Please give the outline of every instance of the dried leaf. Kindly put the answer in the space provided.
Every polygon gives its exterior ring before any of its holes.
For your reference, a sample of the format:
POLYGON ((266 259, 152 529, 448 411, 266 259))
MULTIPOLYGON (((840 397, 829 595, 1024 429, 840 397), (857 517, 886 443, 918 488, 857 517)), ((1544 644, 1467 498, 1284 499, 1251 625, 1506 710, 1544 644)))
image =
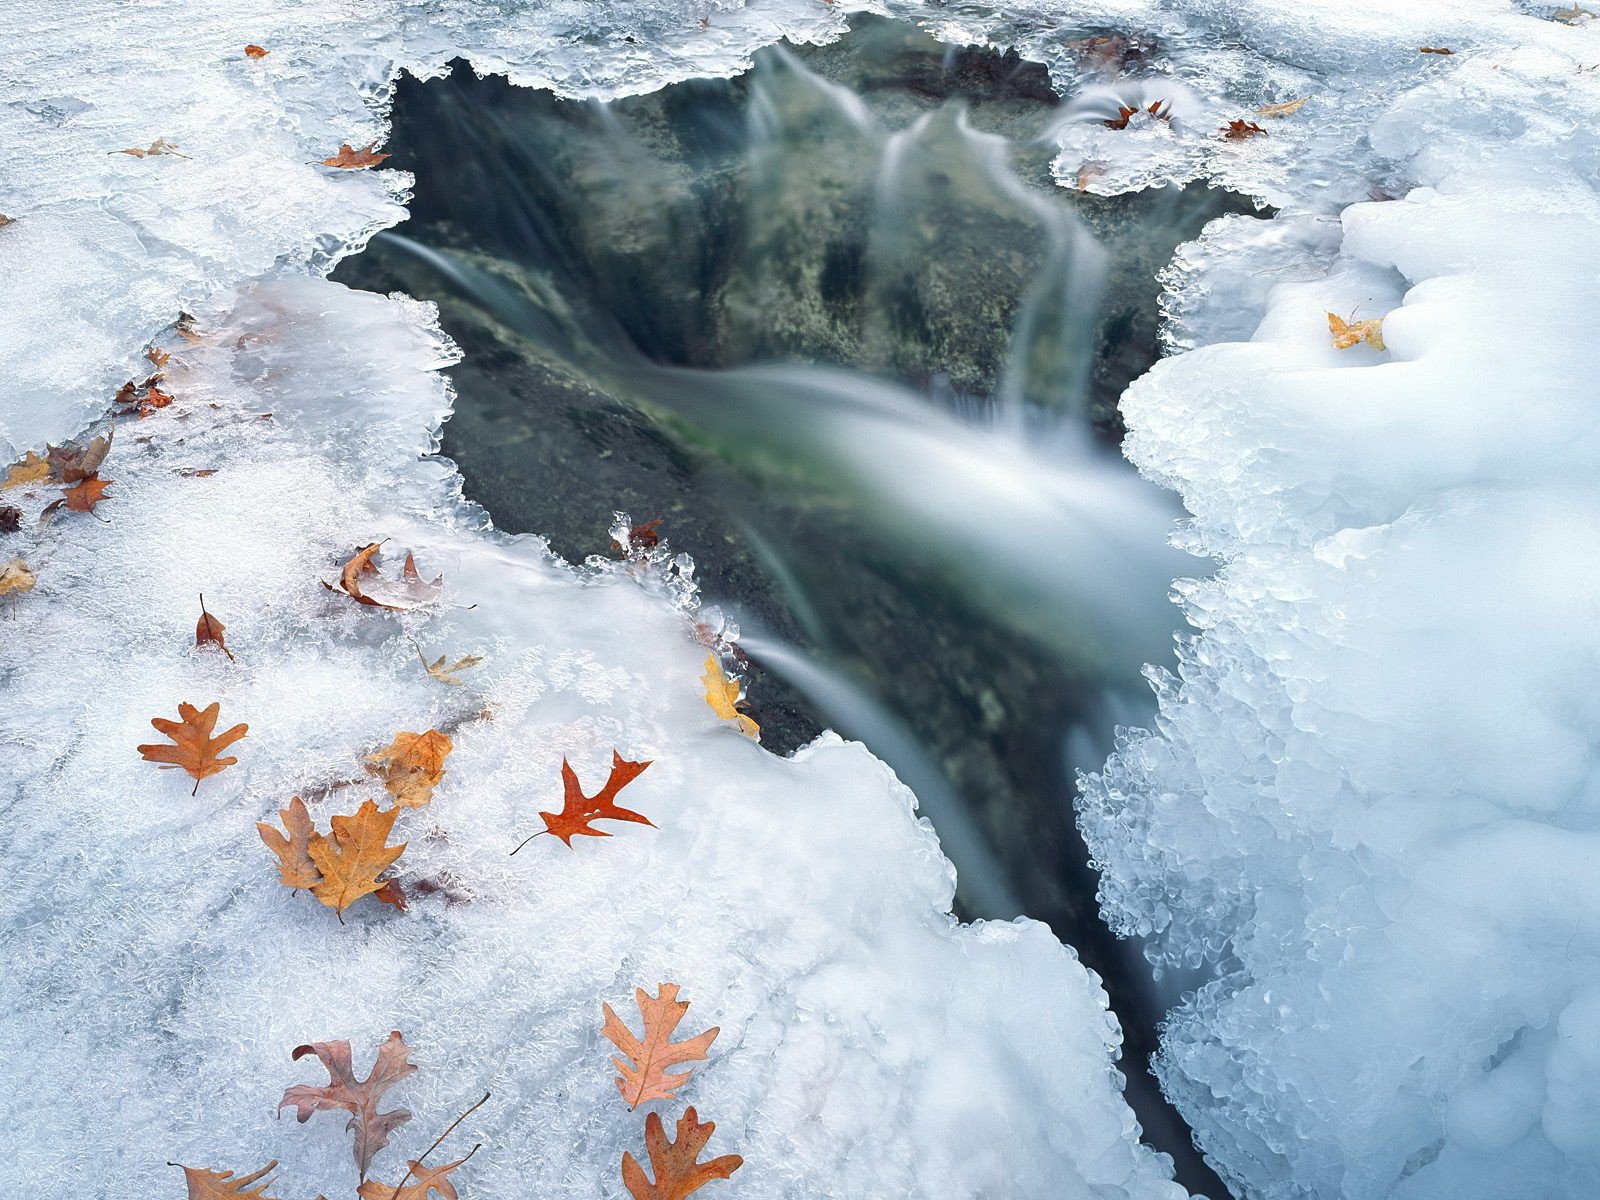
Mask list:
POLYGON ((468 1157, 437 1167, 426 1167, 416 1160, 408 1161, 412 1182, 398 1188, 372 1180, 364 1181, 357 1191, 362 1200, 428 1200, 429 1190, 435 1191, 446 1200, 459 1200, 458 1191, 448 1175, 467 1161, 468 1157))
POLYGON ((1257 115, 1272 118, 1283 118, 1298 112, 1308 101, 1309 97, 1300 97, 1277 103, 1265 105, 1255 110, 1257 115))
POLYGON ((370 143, 358 150, 347 144, 341 144, 338 154, 320 161, 321 165, 342 169, 360 169, 375 166, 391 155, 384 153, 374 153, 375 143, 370 143))
POLYGON ((398 880, 392 878, 384 881, 382 885, 373 895, 379 901, 394 908, 403 913, 408 911, 407 899, 403 888, 398 880))
POLYGON ((1453 49, 1441 47, 1419 47, 1419 53, 1427 54, 1448 56, 1456 53, 1453 49))
MULTIPOLYGON (((660 541, 659 529, 664 519, 657 517, 644 522, 630 525, 626 534, 626 543, 619 546, 624 553, 630 555, 643 553, 658 546, 660 541)), ((613 541, 617 540, 613 534, 613 541)))
POLYGON ((188 159, 190 156, 181 153, 177 145, 162 138, 157 138, 149 147, 141 149, 137 148, 121 149, 110 153, 129 155, 138 158, 167 155, 188 159))
POLYGON ((244 48, 244 54, 249 58, 253 60, 259 60, 267 56, 270 52, 265 48, 259 45, 253 44, 247 44, 244 48))
POLYGON ((318 900, 340 913, 356 900, 383 888, 377 876, 393 864, 404 851, 406 843, 388 847, 386 842, 399 811, 398 807, 380 811, 374 801, 365 801, 354 816, 333 816, 330 821, 332 837, 314 836, 307 851, 323 878, 310 890, 318 900))
POLYGON ((720 1027, 714 1027, 689 1040, 673 1043, 670 1037, 689 1007, 689 1002, 677 1000, 679 984, 661 983, 656 997, 652 998, 640 988, 635 990, 635 1000, 643 1018, 644 1039, 637 1038, 607 1003, 603 1005, 604 1020, 603 1034, 616 1045, 633 1065, 616 1056, 611 1058, 620 1073, 614 1080, 622 1097, 632 1109, 648 1101, 674 1098, 676 1089, 686 1084, 692 1073, 667 1074, 667 1069, 685 1062, 704 1059, 707 1051, 718 1035, 720 1027))
POLYGON ((705 663, 705 670, 702 680, 706 702, 719 717, 737 721, 741 732, 754 739, 759 737, 759 725, 750 717, 737 711, 736 706, 740 701, 741 686, 738 680, 726 678, 715 654, 708 654, 705 663))
POLYGON ((112 481, 101 479, 91 474, 75 485, 66 489, 63 495, 69 510, 81 512, 92 512, 97 504, 105 498, 105 492, 112 481))
POLYGON ((442 590, 443 576, 428 581, 422 578, 412 555, 407 553, 400 580, 387 579, 379 571, 374 561, 381 546, 381 542, 362 547, 343 565, 337 585, 324 580, 324 586, 347 595, 361 604, 397 611, 407 611, 421 607, 436 600, 442 590))
POLYGON ((281 833, 266 822, 257 822, 257 829, 264 843, 279 859, 281 883, 294 889, 311 889, 322 881, 322 875, 309 853, 310 841, 323 835, 316 833, 310 815, 302 799, 297 796, 291 799, 288 807, 279 811, 279 818, 285 832, 281 833))
POLYGON ((1570 25, 1579 25, 1596 18, 1597 13, 1579 6, 1574 6, 1566 8, 1559 8, 1552 13, 1553 20, 1570 25))
POLYGON ((51 472, 49 460, 30 450, 22 460, 11 466, 0 486, 6 488, 44 482, 49 479, 51 472))
POLYGON ((20 531, 22 518, 22 511, 14 506, 0 506, 0 532, 10 533, 20 531))
POLYGON ((1329 311, 1327 317, 1335 348, 1344 349, 1352 347, 1363 341, 1380 351, 1386 349, 1382 334, 1382 318, 1359 321, 1346 320, 1329 311))
POLYGON ((218 773, 237 762, 235 757, 219 757, 221 752, 245 736, 248 730, 247 724, 238 724, 216 737, 211 736, 218 720, 220 702, 214 702, 202 711, 186 703, 179 703, 179 721, 154 717, 150 723, 175 744, 171 745, 153 744, 141 745, 136 748, 146 760, 162 764, 162 769, 183 769, 196 780, 195 793, 200 781, 218 773))
POLYGON ((68 442, 58 446, 47 446, 47 459, 50 477, 56 481, 69 484, 80 481, 96 474, 108 453, 113 441, 113 434, 109 433, 93 439, 86 446, 73 442, 68 442))
POLYGON ((14 557, 10 562, 0 564, 0 596, 19 594, 33 590, 36 584, 36 574, 28 568, 22 558, 14 557))
POLYGON ((1092 181, 1105 175, 1108 168, 1106 163, 1094 161, 1096 162, 1086 162, 1081 166, 1076 179, 1076 189, 1081 192, 1087 191, 1092 181))
POLYGON ((330 1085, 294 1085, 285 1091, 278 1108, 294 1105, 298 1122, 305 1123, 314 1112, 344 1110, 352 1114, 346 1128, 355 1134, 354 1153, 360 1176, 364 1179, 373 1156, 387 1144, 389 1132, 410 1119, 411 1113, 403 1108, 380 1114, 376 1109, 386 1091, 418 1068, 408 1061, 410 1050, 396 1030, 380 1046, 374 1066, 366 1081, 355 1078, 349 1041, 342 1040, 298 1046, 291 1055, 295 1062, 308 1055, 316 1055, 330 1074, 330 1085))
POLYGON ((145 352, 145 357, 158 368, 164 367, 171 357, 170 352, 165 352, 151 345, 145 352))
POLYGON ((444 778, 443 762, 453 749, 453 742, 448 736, 436 730, 430 730, 423 733, 398 732, 389 746, 367 757, 367 761, 385 780, 385 788, 399 807, 421 807, 431 801, 433 790, 444 778))
POLYGON ((1224 138, 1228 140, 1245 140, 1258 135, 1265 134, 1266 130, 1257 123, 1241 119, 1233 119, 1221 131, 1224 138))
POLYGON ((1169 102, 1157 100, 1143 109, 1119 105, 1117 118, 1104 120, 1102 124, 1107 128, 1117 130, 1127 129, 1131 120, 1142 112, 1148 113, 1152 119, 1167 122, 1172 119, 1172 108, 1169 102))
POLYGON ((277 1160, 272 1160, 261 1170, 244 1177, 232 1178, 233 1172, 186 1167, 171 1162, 168 1166, 180 1166, 185 1173, 187 1186, 187 1200, 272 1200, 264 1190, 271 1183, 263 1178, 277 1168, 277 1160))
POLYGON ((430 664, 421 650, 420 646, 416 646, 418 655, 427 674, 440 682, 454 686, 461 686, 465 682, 457 676, 458 672, 470 669, 484 661, 483 656, 469 655, 458 659, 452 663, 446 664, 446 656, 441 655, 436 661, 430 664))
POLYGON ((690 1107, 678 1121, 676 1143, 667 1141, 659 1113, 651 1112, 645 1120, 645 1144, 655 1178, 652 1183, 629 1151, 623 1153, 622 1180, 634 1200, 682 1200, 709 1182, 728 1178, 744 1163, 740 1155, 725 1155, 704 1163, 696 1161, 716 1128, 713 1122, 699 1123, 695 1108, 690 1107))
POLYGON ((200 598, 201 616, 196 626, 195 643, 197 647, 214 644, 232 661, 236 661, 233 654, 225 644, 225 625, 206 610, 202 594, 200 598))
POLYGON ((615 796, 650 765, 650 761, 634 762, 625 760, 614 750, 610 774, 602 790, 594 797, 584 797, 575 772, 564 757, 562 765, 564 804, 560 813, 540 812, 546 831, 560 838, 570 849, 572 837, 580 835, 600 837, 612 836, 591 827, 591 822, 601 819, 611 819, 653 825, 651 821, 641 814, 615 805, 615 796))
POLYGON ((15 219, 8 216, 0 212, 0 228, 3 228, 15 222, 15 219))

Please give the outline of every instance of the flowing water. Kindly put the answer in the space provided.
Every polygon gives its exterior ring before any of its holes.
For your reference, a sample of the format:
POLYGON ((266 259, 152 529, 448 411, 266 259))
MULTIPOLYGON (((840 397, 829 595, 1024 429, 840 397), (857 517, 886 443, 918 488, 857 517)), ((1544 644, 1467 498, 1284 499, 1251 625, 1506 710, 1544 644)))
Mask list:
POLYGON ((572 560, 607 551, 613 508, 663 521, 662 534, 694 557, 705 597, 740 625, 765 744, 783 753, 828 726, 864 741, 913 787, 960 874, 958 902, 966 915, 1045 918, 1103 976, 1126 1031, 1129 1094, 1152 1142, 1175 1156, 1184 1182, 1222 1195, 1144 1070, 1163 1002, 1134 948, 1111 940, 1094 911, 1094 878, 1072 820, 1072 768, 1102 759, 1115 724, 1142 721, 1150 710, 1140 665, 1168 661, 1178 617, 1166 598, 1170 579, 1199 569, 1165 544, 1175 508, 1116 454, 1116 395, 1156 357, 1156 270, 1210 217, 1249 206, 1203 187, 1107 201, 1065 192, 1049 180, 1047 131, 1057 102, 1042 68, 986 51, 952 49, 905 24, 863 17, 837 46, 767 51, 743 79, 692 82, 615 104, 568 102, 458 70, 448 80, 402 84, 395 105, 394 163, 418 175, 411 220, 339 269, 345 283, 433 298, 467 358, 452 373, 460 397, 443 446, 500 527, 541 533, 572 560))

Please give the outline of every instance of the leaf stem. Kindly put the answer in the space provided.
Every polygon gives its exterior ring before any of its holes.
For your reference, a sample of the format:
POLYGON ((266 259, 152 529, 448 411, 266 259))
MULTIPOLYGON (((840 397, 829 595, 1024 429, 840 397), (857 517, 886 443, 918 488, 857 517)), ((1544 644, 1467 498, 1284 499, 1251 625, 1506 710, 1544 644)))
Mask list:
MULTIPOLYGON (((413 1175, 415 1166, 420 1164, 435 1149, 473 1112, 487 1102, 492 1093, 487 1091, 484 1096, 464 1112, 416 1159, 396 1186, 389 1200, 397 1200, 405 1184, 413 1175)), ((481 1147, 481 1143, 475 1145, 462 1162, 470 1158, 481 1147)))
POLYGON ((549 832, 548 828, 536 832, 526 838, 515 848, 509 853, 512 857, 529 842, 535 838, 549 832))

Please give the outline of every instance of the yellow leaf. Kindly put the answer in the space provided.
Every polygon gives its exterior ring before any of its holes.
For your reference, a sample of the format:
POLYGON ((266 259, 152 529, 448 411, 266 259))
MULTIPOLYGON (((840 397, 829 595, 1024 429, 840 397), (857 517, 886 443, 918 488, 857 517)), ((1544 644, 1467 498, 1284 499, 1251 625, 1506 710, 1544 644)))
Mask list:
POLYGON ((11 594, 18 594, 32 590, 36 583, 36 574, 26 566, 21 557, 15 557, 10 562, 0 564, 0 596, 11 594))
POLYGON ((484 661, 483 656, 473 655, 464 656, 452 663, 446 664, 446 656, 442 655, 434 662, 430 664, 419 647, 414 643, 415 648, 427 674, 440 682, 454 686, 462 686, 464 681, 458 677, 457 673, 471 668, 484 661))
POLYGON ((25 458, 11 467, 0 486, 6 488, 44 482, 50 478, 50 468, 48 460, 34 451, 29 451, 25 458))
POLYGON ((706 702, 719 717, 737 721, 742 732, 754 739, 759 737, 759 726, 752 718, 737 711, 736 706, 740 698, 740 684, 738 680, 726 678, 715 654, 708 654, 702 679, 706 702))
POLYGON ((1380 351, 1386 349, 1382 334, 1382 319, 1372 319, 1360 321, 1348 321, 1329 311, 1327 317, 1335 348, 1344 349, 1352 347, 1363 341, 1380 351))
POLYGON ((399 811, 397 807, 380 811, 374 801, 365 801, 355 816, 335 816, 331 817, 332 836, 312 835, 307 851, 323 878, 310 890, 319 901, 341 912, 356 900, 384 887, 376 877, 394 863, 407 845, 387 846, 386 842, 399 811))
POLYGON ((1309 97, 1301 97, 1282 102, 1265 105, 1255 110, 1257 115, 1277 118, 1286 117, 1296 112, 1308 102, 1309 97))
POLYGON ((448 736, 436 730, 430 730, 420 734, 402 731, 396 734, 390 746, 369 756, 367 760, 385 779, 386 789, 399 807, 420 807, 430 802, 434 788, 441 782, 444 775, 443 763, 453 749, 453 742, 448 736))

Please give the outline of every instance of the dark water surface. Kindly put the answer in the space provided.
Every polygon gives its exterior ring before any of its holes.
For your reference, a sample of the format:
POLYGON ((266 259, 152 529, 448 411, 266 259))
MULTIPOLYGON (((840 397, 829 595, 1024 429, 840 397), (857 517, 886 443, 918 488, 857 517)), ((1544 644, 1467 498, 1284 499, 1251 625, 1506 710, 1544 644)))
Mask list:
POLYGON ((466 359, 450 371, 459 399, 443 445, 499 528, 540 533, 570 561, 608 551, 613 509, 662 520, 661 534, 694 557, 703 594, 744 628, 752 706, 768 747, 783 754, 830 726, 865 741, 917 790, 960 871, 964 914, 1045 919, 1101 975, 1124 1026, 1128 1093, 1152 1144, 1173 1156, 1186 1186, 1225 1196, 1146 1072, 1163 1004, 1135 947, 1116 942, 1097 917, 1094 876, 1072 816, 1073 767, 1095 765, 1118 721, 1142 722, 1149 709, 1138 663, 1166 660, 1177 615, 1165 602, 1165 579, 1199 569, 1159 546, 1166 503, 1116 459, 1117 395, 1157 358, 1157 270, 1214 215, 1253 209, 1239 198, 1201 187, 1107 200, 1063 191, 1048 178, 1049 146, 1037 140, 1058 103, 1043 69, 1005 54, 949 48, 905 24, 863 17, 840 44, 765 53, 755 72, 737 80, 691 82, 611 105, 563 101, 458 68, 447 80, 399 85, 390 162, 417 175, 410 220, 334 273, 348 285, 433 299, 466 359), (1057 529, 1050 490, 1060 481, 1083 510, 1057 529))

